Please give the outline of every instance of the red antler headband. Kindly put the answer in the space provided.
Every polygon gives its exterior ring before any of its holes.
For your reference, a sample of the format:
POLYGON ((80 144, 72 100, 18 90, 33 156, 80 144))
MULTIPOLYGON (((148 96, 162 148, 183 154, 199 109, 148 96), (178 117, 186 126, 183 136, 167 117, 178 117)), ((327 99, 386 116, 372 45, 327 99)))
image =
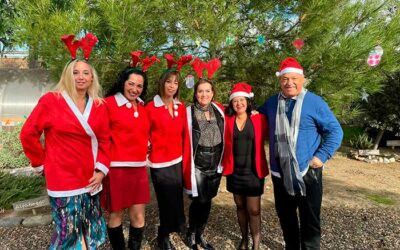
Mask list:
POLYGON ((175 63, 177 65, 176 68, 177 72, 178 71, 186 64, 189 63, 192 59, 192 55, 185 55, 181 57, 176 61, 175 61, 174 57, 176 57, 172 54, 165 54, 164 57, 166 58, 167 62, 167 69, 171 69, 175 63))
POLYGON ((81 47, 83 51, 84 55, 84 59, 87 61, 89 58, 93 48, 96 44, 98 40, 96 36, 95 37, 92 33, 88 33, 87 35, 80 40, 74 40, 75 36, 73 35, 65 35, 60 38, 64 42, 70 53, 72 60, 76 60, 76 53, 78 48, 81 47))
POLYGON ((211 60, 206 63, 202 61, 198 58, 197 57, 191 65, 194 70, 199 78, 203 78, 203 74, 202 73, 204 69, 207 69, 208 75, 208 79, 211 80, 216 71, 221 67, 221 62, 220 60, 216 58, 211 60))
POLYGON ((140 56, 145 52, 141 51, 132 51, 134 52, 130 52, 132 59, 131 67, 133 68, 137 67, 141 62, 142 66, 142 71, 145 72, 147 71, 149 67, 156 63, 160 62, 160 60, 154 55, 151 57, 147 56, 143 59, 140 58, 140 56))

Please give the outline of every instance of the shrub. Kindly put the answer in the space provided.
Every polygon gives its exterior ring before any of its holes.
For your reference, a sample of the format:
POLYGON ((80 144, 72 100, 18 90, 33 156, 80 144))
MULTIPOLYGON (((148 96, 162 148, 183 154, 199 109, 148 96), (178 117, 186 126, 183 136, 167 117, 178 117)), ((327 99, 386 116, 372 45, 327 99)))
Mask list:
POLYGON ((372 140, 367 134, 363 133, 355 136, 351 139, 350 140, 349 142, 352 147, 356 149, 371 149, 373 146, 374 145, 372 140))
POLYGON ((25 167, 29 165, 29 161, 25 156, 23 152, 22 146, 19 139, 19 135, 23 124, 19 122, 13 129, 9 130, 4 130, 0 131, 0 143, 2 144, 2 148, 0 148, 0 168, 12 168, 25 167))
POLYGON ((40 177, 34 176, 35 177, 21 176, 14 176, 10 174, 2 173, 0 171, 0 208, 8 209, 12 208, 12 203, 38 197, 45 194, 45 181, 44 177, 40 177))

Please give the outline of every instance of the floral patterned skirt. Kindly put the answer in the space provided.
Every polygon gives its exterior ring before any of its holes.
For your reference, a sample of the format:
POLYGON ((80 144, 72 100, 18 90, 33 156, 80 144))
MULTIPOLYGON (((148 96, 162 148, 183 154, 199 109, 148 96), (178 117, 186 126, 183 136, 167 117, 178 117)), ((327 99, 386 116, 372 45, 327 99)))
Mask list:
POLYGON ((84 235, 87 249, 95 249, 100 245, 106 241, 106 224, 101 212, 99 194, 92 196, 88 193, 81 194, 69 197, 50 197, 50 204, 52 211, 52 216, 55 223, 55 229, 51 241, 50 249, 82 249, 82 238, 84 235))

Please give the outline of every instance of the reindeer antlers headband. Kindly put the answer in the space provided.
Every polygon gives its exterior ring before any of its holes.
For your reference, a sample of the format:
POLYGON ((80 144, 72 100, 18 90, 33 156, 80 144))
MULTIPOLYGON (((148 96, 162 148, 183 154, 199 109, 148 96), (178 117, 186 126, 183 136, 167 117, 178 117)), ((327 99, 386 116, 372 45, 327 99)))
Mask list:
POLYGON ((71 56, 72 60, 76 60, 76 53, 78 48, 81 47, 84 53, 84 59, 87 61, 89 58, 93 48, 96 44, 98 40, 96 36, 89 32, 87 35, 79 40, 74 40, 76 36, 72 35, 65 35, 61 37, 61 39, 65 44, 68 49, 71 56))
POLYGON ((175 63, 176 65, 176 70, 179 71, 185 64, 189 63, 192 59, 192 55, 185 55, 181 57, 176 61, 175 61, 174 57, 176 57, 172 54, 165 54, 164 57, 166 58, 167 62, 167 68, 169 71, 173 67, 175 63))
POLYGON ((216 71, 221 67, 221 62, 220 60, 216 58, 211 60, 206 63, 202 61, 198 58, 197 57, 191 65, 194 70, 199 78, 203 78, 203 74, 202 74, 204 69, 207 69, 208 75, 207 79, 210 80, 211 80, 216 71))
POLYGON ((154 55, 151 57, 147 56, 143 59, 140 58, 140 56, 145 52, 141 51, 132 51, 134 52, 130 52, 130 54, 132 58, 131 67, 133 68, 137 68, 138 64, 142 63, 142 71, 145 72, 147 71, 149 67, 156 63, 160 62, 160 60, 154 55))

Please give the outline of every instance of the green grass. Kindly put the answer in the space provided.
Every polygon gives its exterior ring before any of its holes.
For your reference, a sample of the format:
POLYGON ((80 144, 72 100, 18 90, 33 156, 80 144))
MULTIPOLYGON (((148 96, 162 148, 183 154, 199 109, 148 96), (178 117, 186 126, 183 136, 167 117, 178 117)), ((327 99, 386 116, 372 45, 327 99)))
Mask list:
POLYGON ((379 204, 390 205, 394 205, 395 203, 395 202, 392 198, 385 196, 372 194, 368 194, 367 197, 370 200, 379 204))
POLYGON ((45 181, 44 177, 15 176, 8 174, 0 172, 0 208, 5 209, 12 209, 12 203, 41 196, 45 194, 45 181))

